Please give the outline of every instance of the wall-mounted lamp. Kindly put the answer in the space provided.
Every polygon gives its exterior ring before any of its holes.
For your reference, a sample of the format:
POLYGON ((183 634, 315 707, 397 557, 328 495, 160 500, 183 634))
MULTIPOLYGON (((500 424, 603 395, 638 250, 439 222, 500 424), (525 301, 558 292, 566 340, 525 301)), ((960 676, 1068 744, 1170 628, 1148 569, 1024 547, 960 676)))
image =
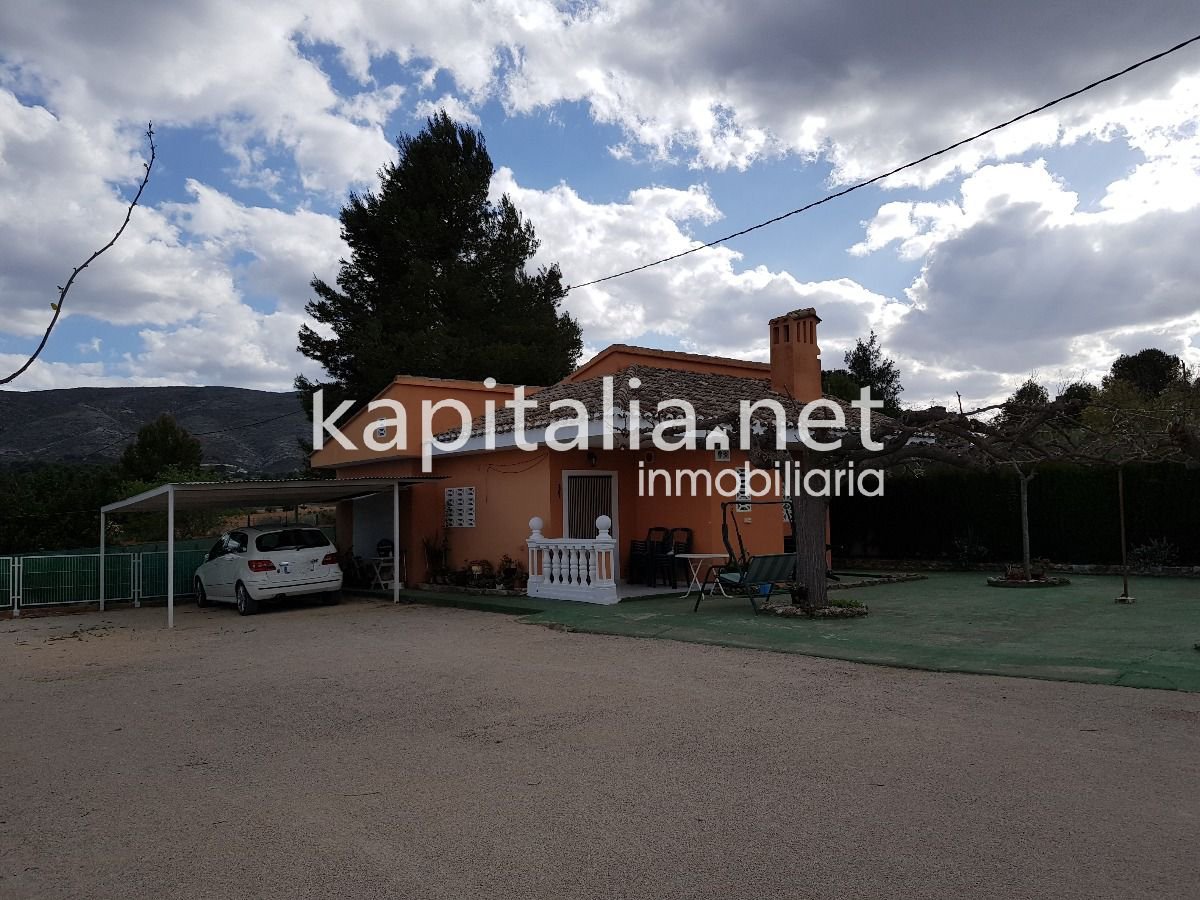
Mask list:
POLYGON ((587 452, 587 461, 590 467, 596 467, 598 460, 596 453, 592 451, 587 452))

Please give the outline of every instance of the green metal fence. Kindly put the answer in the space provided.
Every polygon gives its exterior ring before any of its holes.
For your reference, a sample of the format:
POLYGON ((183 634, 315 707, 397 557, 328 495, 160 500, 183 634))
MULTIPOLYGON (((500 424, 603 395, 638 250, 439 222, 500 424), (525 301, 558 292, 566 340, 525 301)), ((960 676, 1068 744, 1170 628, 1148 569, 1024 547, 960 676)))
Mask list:
MULTIPOLYGON (((138 599, 163 597, 167 596, 167 552, 140 553, 140 575, 138 599)), ((194 590, 194 575, 196 570, 207 558, 207 550, 186 550, 175 552, 174 590, 175 596, 191 595, 194 590)))
MULTIPOLYGON (((93 603, 100 601, 100 558, 98 554, 69 556, 28 556, 17 559, 17 589, 15 593, 18 608, 26 608, 93 603)), ((105 600, 131 600, 133 555, 129 554, 106 555, 106 571, 105 600)))
POLYGON ((0 610, 14 609, 15 597, 14 560, 10 557, 0 557, 0 610))
MULTIPOLYGON (((21 609, 100 603, 100 560, 99 547, 88 551, 46 551, 36 555, 0 557, 0 609, 17 615, 21 609)), ((140 603, 142 599, 164 598, 167 594, 167 551, 164 543, 122 547, 120 552, 105 552, 104 557, 104 601, 140 603)), ((206 560, 212 540, 177 541, 175 551, 174 591, 176 598, 193 595, 195 570, 206 560)), ((334 530, 330 527, 321 528, 332 539, 334 530)))
MULTIPOLYGON (((20 609, 99 603, 101 599, 100 554, 89 554, 0 557, 0 608, 18 614, 20 609)), ((143 553, 106 553, 104 557, 104 601, 131 601, 136 604, 143 600, 167 596, 167 555, 166 551, 143 553)), ((175 552, 175 596, 192 595, 195 570, 208 557, 205 550, 190 549, 175 552)))

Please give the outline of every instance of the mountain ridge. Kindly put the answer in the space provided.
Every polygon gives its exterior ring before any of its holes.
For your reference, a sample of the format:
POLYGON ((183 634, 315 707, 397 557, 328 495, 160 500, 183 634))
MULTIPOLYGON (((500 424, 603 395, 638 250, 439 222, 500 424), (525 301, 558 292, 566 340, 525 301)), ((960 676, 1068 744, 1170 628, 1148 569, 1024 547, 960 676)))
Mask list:
POLYGON ((299 394, 217 386, 202 387, 170 386, 162 387, 89 387, 28 391, 0 391, 0 466, 55 462, 99 463, 116 461, 141 427, 168 412, 201 442, 204 464, 243 470, 249 474, 285 474, 304 468, 306 457, 303 447, 311 440, 311 427, 304 413, 299 394))

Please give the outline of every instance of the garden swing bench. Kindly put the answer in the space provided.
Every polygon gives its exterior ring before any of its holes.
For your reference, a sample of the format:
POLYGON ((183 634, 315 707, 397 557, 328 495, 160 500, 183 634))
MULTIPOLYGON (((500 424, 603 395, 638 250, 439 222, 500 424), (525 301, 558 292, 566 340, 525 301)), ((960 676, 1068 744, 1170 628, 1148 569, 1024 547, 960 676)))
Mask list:
MULTIPOLYGON (((752 500, 728 501, 722 503, 722 537, 730 562, 724 565, 711 567, 705 581, 706 587, 713 578, 709 596, 718 586, 727 594, 740 594, 748 599, 755 614, 759 611, 756 599, 768 597, 777 584, 785 585, 790 593, 797 585, 795 578, 795 555, 790 553, 748 556, 737 517, 732 517, 739 550, 734 552, 729 533, 729 507, 761 505, 783 506, 787 512, 791 512, 792 500, 781 500, 752 500)), ((794 543, 796 537, 795 515, 788 515, 794 543)), ((704 592, 702 586, 692 611, 697 611, 704 592)))

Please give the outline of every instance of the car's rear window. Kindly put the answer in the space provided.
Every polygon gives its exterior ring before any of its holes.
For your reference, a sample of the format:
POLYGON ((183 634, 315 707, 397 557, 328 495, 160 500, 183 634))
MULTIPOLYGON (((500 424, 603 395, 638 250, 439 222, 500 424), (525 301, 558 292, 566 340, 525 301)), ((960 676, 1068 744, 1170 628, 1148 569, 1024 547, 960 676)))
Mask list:
POLYGON ((265 533, 257 536, 255 543, 256 549, 261 552, 269 552, 287 549, 310 549, 324 547, 331 543, 321 530, 310 528, 295 528, 265 533))

